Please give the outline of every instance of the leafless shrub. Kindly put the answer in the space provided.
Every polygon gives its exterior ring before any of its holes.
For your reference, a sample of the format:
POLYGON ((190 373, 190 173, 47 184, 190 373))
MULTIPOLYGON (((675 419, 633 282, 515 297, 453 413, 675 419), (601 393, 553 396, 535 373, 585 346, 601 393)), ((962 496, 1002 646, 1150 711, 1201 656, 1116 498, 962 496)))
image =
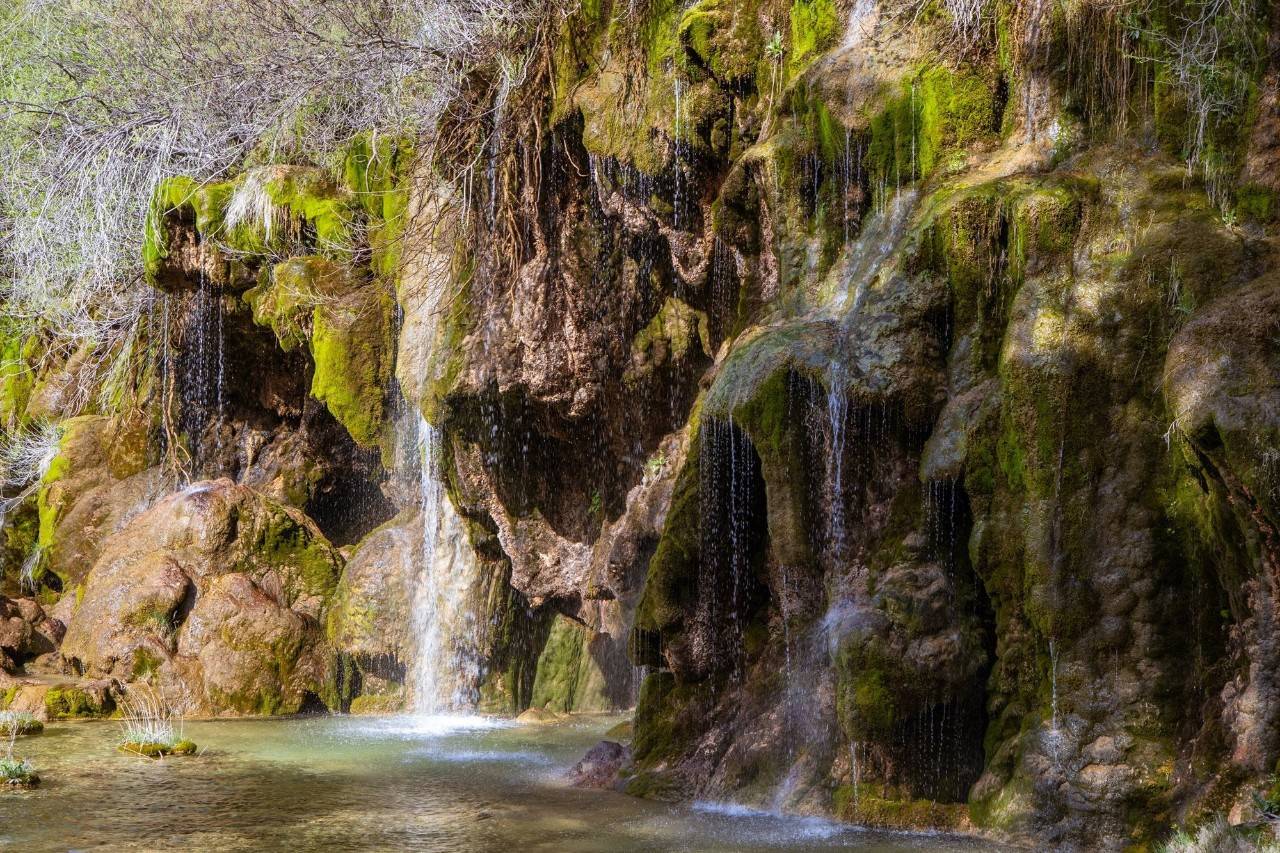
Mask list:
MULTIPOLYGON (((141 283, 140 251, 148 206, 161 180, 179 173, 210 181, 252 162, 319 162, 339 144, 364 130, 410 134, 429 154, 459 116, 452 114, 471 76, 489 69, 504 95, 523 77, 522 47, 537 9, 524 0, 146 0, 44 2, 20 0, 0 12, 0 259, 0 296, 7 314, 28 327, 44 327, 52 337, 45 352, 61 358, 90 342, 94 354, 119 351, 112 343, 132 328, 153 297, 141 283)), ((246 194, 235 215, 271 217, 246 194)))
MULTIPOLYGON (((1259 59, 1254 37, 1256 4, 1250 0, 1193 0, 1176 7, 1170 28, 1149 28, 1144 34, 1159 47, 1150 59, 1166 70, 1171 82, 1186 98, 1190 117, 1186 153, 1189 169, 1201 165, 1213 122, 1229 118, 1244 110, 1250 90, 1252 65, 1259 59)), ((1143 3, 1149 13, 1151 3, 1143 3)))
MULTIPOLYGON (((0 528, 4 527, 6 515, 34 494, 58 453, 61 435, 54 425, 39 424, 33 427, 12 433, 0 433, 0 528)), ((20 572, 20 581, 24 587, 34 589, 34 575, 42 553, 36 546, 23 562, 20 572)))

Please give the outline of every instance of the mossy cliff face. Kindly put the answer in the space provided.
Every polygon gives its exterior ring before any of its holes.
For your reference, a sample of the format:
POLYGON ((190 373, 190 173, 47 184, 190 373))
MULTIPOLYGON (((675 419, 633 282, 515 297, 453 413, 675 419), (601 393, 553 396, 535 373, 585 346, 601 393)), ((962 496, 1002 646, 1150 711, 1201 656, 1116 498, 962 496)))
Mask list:
POLYGON ((955 4, 601 0, 566 9, 519 87, 472 130, 466 211, 438 186, 451 154, 420 164, 402 139, 361 137, 330 165, 258 165, 217 184, 174 179, 159 192, 147 230, 146 267, 161 296, 103 393, 81 401, 77 377, 105 354, 82 351, 39 360, 39 341, 1 334, 0 416, 7 428, 63 420, 55 463, 5 526, 5 584, 33 552, 40 594, 71 620, 62 654, 91 671, 175 680, 208 711, 266 712, 341 703, 358 686, 366 709, 396 707, 413 646, 403 630, 415 544, 413 424, 420 414, 435 427, 453 537, 479 575, 474 604, 485 626, 481 708, 581 710, 638 703, 629 790, 649 796, 725 796, 885 825, 965 827, 1075 849, 1142 847, 1220 810, 1243 820, 1280 760, 1277 609, 1275 192, 1278 19, 1260 4, 1213 25, 1221 50, 1193 68, 1179 51, 1190 3, 983 3, 975 27, 950 17, 955 4), (204 494, 173 493, 172 472, 230 478, 204 494), (249 534, 291 522, 288 554, 249 534), (108 593, 136 569, 141 604, 108 593), (161 543, 133 557, 119 550, 145 532, 161 543), (343 565, 325 542, 357 546, 343 565))
MULTIPOLYGON (((1106 39, 1128 27, 1157 69, 1177 18, 1166 8, 1123 22, 1087 3, 1044 14, 995 3, 989 31, 963 59, 948 50, 949 16, 935 8, 906 25, 885 5, 854 21, 833 6, 717 3, 618 14, 605 3, 569 16, 556 49, 552 133, 572 171, 546 200, 561 211, 539 246, 572 232, 572 248, 527 256, 512 277, 475 264, 443 411, 463 480, 460 498, 494 518, 518 588, 573 607, 594 588, 584 553, 597 525, 572 526, 596 494, 610 522, 610 491, 562 482, 577 457, 537 451, 504 457, 482 433, 566 436, 586 410, 608 443, 652 429, 634 416, 620 428, 609 384, 628 375, 622 353, 678 352, 695 328, 704 361, 699 400, 677 410, 686 422, 636 615, 632 659, 658 669, 642 691, 636 729, 637 793, 725 794, 830 810, 847 818, 885 824, 967 826, 1086 847, 1150 843, 1171 826, 1235 804, 1238 817, 1274 763, 1268 633, 1271 547, 1271 355, 1267 194, 1252 188, 1267 153, 1247 109, 1215 112, 1200 143, 1188 136, 1195 108, 1162 71, 1151 75, 1106 39), (610 262, 644 227, 662 271, 654 299, 637 299, 627 265, 610 262), (491 296, 494 280, 541 288, 524 315, 491 296), (588 279, 612 326, 574 326, 588 279), (504 486, 499 467, 562 487, 504 486), (1185 156, 1210 169, 1210 183, 1186 174, 1185 156)), ((1266 67, 1244 53, 1235 66, 1267 98, 1266 67)))

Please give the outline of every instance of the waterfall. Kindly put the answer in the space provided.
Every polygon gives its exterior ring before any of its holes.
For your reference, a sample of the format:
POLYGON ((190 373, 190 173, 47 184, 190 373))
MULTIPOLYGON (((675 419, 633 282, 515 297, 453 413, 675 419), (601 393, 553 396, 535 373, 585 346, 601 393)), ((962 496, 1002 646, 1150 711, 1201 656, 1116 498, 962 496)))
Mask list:
POLYGON ((843 50, 853 50, 861 46, 874 29, 878 19, 878 10, 876 0, 856 0, 850 12, 842 44, 843 50))
POLYGON ((420 467, 418 486, 420 504, 418 570, 412 597, 411 628, 417 651, 410 677, 414 711, 421 714, 470 711, 477 701, 480 672, 480 654, 477 641, 478 629, 473 597, 478 581, 478 566, 468 553, 463 529, 444 494, 437 470, 438 431, 419 413, 417 423, 417 449, 420 467))

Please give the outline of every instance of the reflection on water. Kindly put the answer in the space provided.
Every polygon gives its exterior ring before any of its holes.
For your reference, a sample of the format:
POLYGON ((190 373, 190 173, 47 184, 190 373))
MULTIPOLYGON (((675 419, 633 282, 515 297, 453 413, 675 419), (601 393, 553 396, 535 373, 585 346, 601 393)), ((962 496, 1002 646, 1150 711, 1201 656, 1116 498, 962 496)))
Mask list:
POLYGON ((112 723, 52 724, 45 735, 21 741, 21 751, 35 762, 46 784, 33 792, 0 792, 0 849, 32 851, 86 848, 207 851, 318 850, 541 851, 766 851, 771 850, 952 851, 985 849, 981 843, 937 836, 876 833, 812 818, 783 818, 730 805, 707 803, 687 808, 642 801, 616 793, 570 789, 561 782, 564 772, 616 719, 586 718, 551 727, 527 727, 475 717, 315 717, 289 720, 242 720, 187 723, 186 732, 203 750, 201 757, 150 762, 112 751, 119 727, 112 723))

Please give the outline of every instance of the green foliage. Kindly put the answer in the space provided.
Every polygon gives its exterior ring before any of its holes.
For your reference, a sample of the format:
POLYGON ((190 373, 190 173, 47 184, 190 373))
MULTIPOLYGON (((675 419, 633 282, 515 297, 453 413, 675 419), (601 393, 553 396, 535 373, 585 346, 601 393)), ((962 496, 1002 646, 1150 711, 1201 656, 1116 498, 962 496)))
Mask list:
POLYGON ((794 0, 790 10, 791 40, 789 75, 794 76, 821 53, 831 47, 841 32, 842 17, 833 0, 794 0))

